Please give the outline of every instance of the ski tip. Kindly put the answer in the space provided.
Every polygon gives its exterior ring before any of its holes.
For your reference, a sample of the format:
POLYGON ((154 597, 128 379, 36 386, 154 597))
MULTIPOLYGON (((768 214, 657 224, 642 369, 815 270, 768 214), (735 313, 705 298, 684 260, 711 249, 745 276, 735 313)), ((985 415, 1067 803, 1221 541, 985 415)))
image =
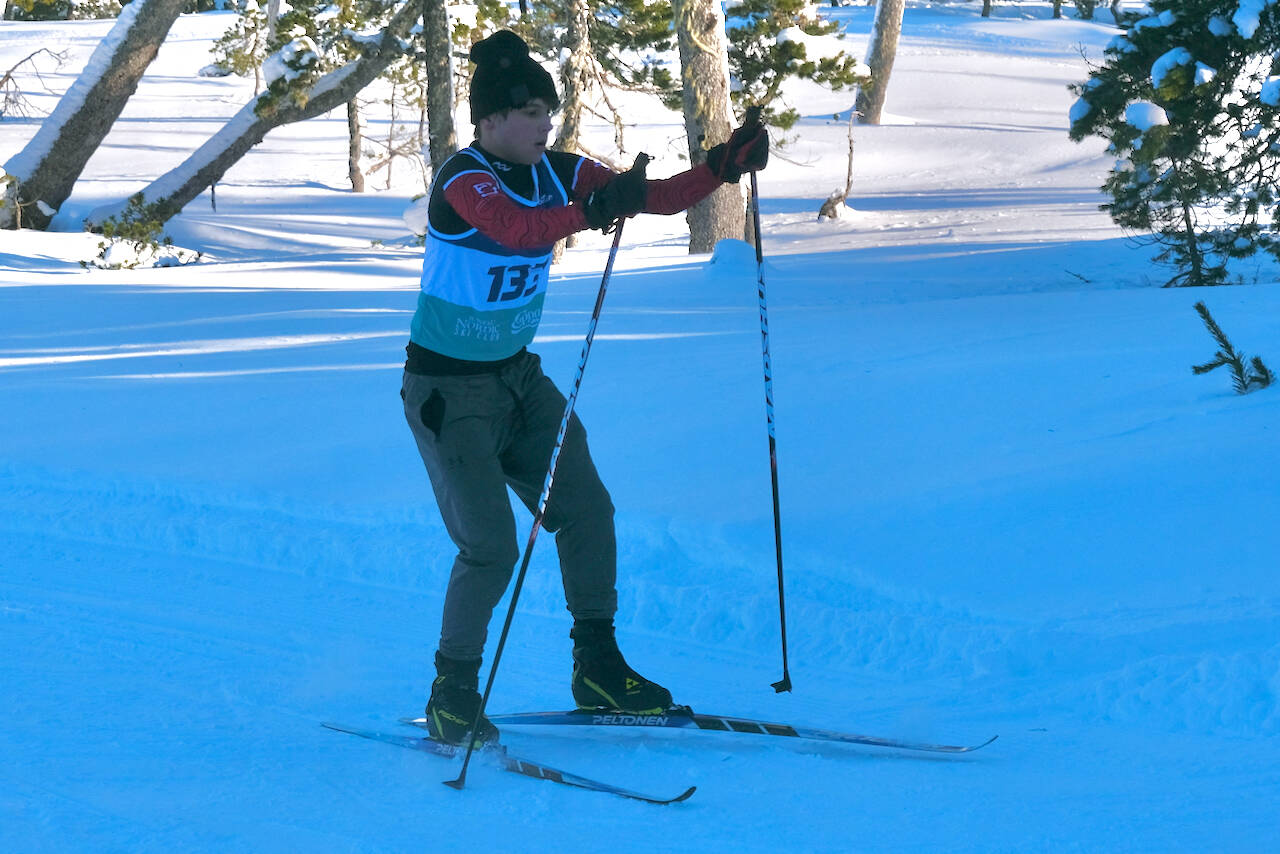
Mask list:
POLYGON ((696 786, 691 786, 681 794, 666 803, 675 803, 682 802, 690 798, 695 792, 697 788, 696 786))
POLYGON ((977 744, 961 747, 951 749, 949 752, 958 753, 966 753, 976 751, 986 747, 998 739, 999 735, 994 735, 987 740, 977 744))

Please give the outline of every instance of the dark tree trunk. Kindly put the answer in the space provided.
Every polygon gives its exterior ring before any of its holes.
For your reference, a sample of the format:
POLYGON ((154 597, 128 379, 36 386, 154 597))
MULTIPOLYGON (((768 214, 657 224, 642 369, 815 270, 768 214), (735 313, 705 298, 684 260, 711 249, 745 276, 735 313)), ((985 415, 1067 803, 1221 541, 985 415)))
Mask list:
POLYGON ((359 104, 357 98, 352 98, 347 104, 349 144, 348 160, 349 176, 353 192, 362 194, 365 190, 365 183, 362 162, 362 148, 363 138, 362 123, 359 104))
POLYGON ((0 228, 47 228, 53 212, 66 201, 89 159, 94 154, 129 100, 187 0, 137 0, 125 8, 106 39, 97 47, 85 69, 24 149, 5 164, 5 171, 15 180, 6 186, 4 202, 0 207, 0 228))
MULTIPOLYGON (((345 104, 383 72, 404 51, 401 43, 417 20, 420 9, 416 4, 409 3, 399 9, 384 29, 378 42, 367 47, 361 56, 324 76, 314 83, 303 106, 299 106, 291 99, 283 98, 269 116, 258 115, 254 110, 257 101, 249 103, 216 135, 208 141, 181 165, 155 181, 141 192, 149 214, 164 223, 223 175, 274 128, 320 115, 345 104)), ((124 202, 94 210, 86 223, 91 228, 123 210, 124 202)))

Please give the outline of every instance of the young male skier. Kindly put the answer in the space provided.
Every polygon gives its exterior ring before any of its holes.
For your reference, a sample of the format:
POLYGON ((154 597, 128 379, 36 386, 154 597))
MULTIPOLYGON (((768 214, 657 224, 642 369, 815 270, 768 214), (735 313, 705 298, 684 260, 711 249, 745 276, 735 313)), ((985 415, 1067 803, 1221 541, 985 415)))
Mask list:
MULTIPOLYGON (((535 512, 566 402, 528 349, 540 320, 554 242, 582 229, 608 227, 639 212, 675 214, 700 201, 725 182, 767 165, 768 139, 761 125, 738 128, 728 141, 708 150, 707 163, 665 180, 646 181, 642 165, 619 175, 589 158, 545 149, 558 96, 552 77, 528 55, 527 45, 511 31, 501 31, 474 45, 470 105, 477 140, 444 162, 431 186, 423 272, 401 391, 406 416, 430 478, 443 521, 458 550, 447 587, 434 681, 425 714, 431 737, 453 744, 463 743, 479 709, 478 676, 491 614, 510 581, 519 553, 508 487, 535 512)), ((616 645, 613 620, 617 605, 614 508, 590 458, 584 428, 574 416, 565 436, 543 526, 555 534, 567 606, 574 618, 571 689, 578 706, 654 714, 671 706, 671 692, 630 669, 616 645)), ((497 740, 497 729, 482 718, 473 737, 477 743, 497 740)))

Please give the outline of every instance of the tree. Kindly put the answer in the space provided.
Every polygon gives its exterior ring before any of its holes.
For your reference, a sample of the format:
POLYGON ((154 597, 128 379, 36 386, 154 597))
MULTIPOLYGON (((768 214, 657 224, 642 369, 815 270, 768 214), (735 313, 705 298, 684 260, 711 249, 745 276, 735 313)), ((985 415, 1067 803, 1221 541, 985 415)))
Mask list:
POLYGON ((4 164, 4 196, 0 206, 0 227, 11 228, 22 226, 44 229, 71 192, 76 181, 127 103, 187 0, 135 0, 122 11, 114 26, 95 50, 85 68, 23 150, 4 164))
MULTIPOLYGON (((609 95, 614 90, 657 94, 670 109, 681 109, 681 92, 676 80, 663 64, 661 56, 675 46, 671 4, 665 0, 563 0, 557 3, 537 5, 530 13, 509 26, 525 38, 534 53, 549 57, 560 57, 560 86, 564 97, 561 111, 562 143, 576 138, 584 113, 598 111, 613 123, 617 150, 625 151, 624 132, 625 122, 609 95)), ((579 140, 576 150, 607 162, 607 156, 582 150, 579 140)))
MULTIPOLYGON (((733 123, 724 17, 718 0, 676 0, 674 5, 683 87, 683 107, 691 165, 705 162, 707 148, 729 139, 733 123)), ((741 239, 745 232, 746 221, 743 194, 737 185, 725 184, 687 212, 690 231, 689 252, 710 252, 718 240, 726 238, 741 239)))
POLYGON ((423 33, 428 94, 427 98, 429 154, 433 174, 458 147, 458 141, 454 118, 454 90, 450 23, 445 0, 423 0, 423 33))
POLYGON ((1165 285, 1213 285, 1227 282, 1227 261, 1264 250, 1280 257, 1280 156, 1280 12, 1275 5, 1246 4, 1233 0, 1151 0, 1149 17, 1125 24, 1125 32, 1106 48, 1104 65, 1093 69, 1087 81, 1071 87, 1080 97, 1071 110, 1070 138, 1078 141, 1093 134, 1108 140, 1117 162, 1102 188, 1112 199, 1102 206, 1119 226, 1145 233, 1162 249, 1156 259, 1174 266, 1176 273, 1165 285))
POLYGON ((791 78, 808 80, 834 90, 868 83, 867 67, 840 49, 832 50, 822 37, 837 33, 840 27, 836 22, 823 20, 807 0, 742 0, 729 6, 726 12, 729 39, 728 56, 731 75, 736 85, 732 93, 734 103, 740 107, 760 106, 765 122, 788 129, 800 118, 795 108, 778 109, 783 82, 791 78))
POLYGON ((879 125, 901 31, 905 4, 905 0, 878 0, 865 63, 870 67, 871 79, 869 84, 861 86, 855 104, 855 109, 860 115, 859 121, 864 124, 879 125))
POLYGON ((567 54, 561 68, 561 124, 553 147, 557 150, 571 152, 578 150, 582 116, 586 100, 595 78, 595 69, 589 30, 591 15, 588 0, 567 0, 565 37, 567 54))
MULTIPOLYGON (((376 38, 362 39, 359 57, 324 75, 315 72, 316 60, 305 37, 296 39, 275 55, 280 76, 275 78, 264 93, 247 104, 222 129, 179 166, 152 182, 141 193, 142 203, 137 209, 151 221, 165 222, 217 180, 275 127, 315 117, 347 103, 405 51, 404 41, 419 16, 420 5, 407 2, 399 8, 376 38)), ((88 226, 100 226, 106 219, 121 216, 126 206, 123 202, 96 209, 88 217, 88 226)))
POLYGON ((228 72, 241 76, 255 75, 254 96, 259 95, 262 85, 261 65, 268 54, 268 45, 275 39, 275 22, 268 13, 264 13, 256 0, 246 0, 243 8, 230 28, 215 42, 212 50, 217 66, 223 74, 228 72))
POLYGON ((44 55, 51 57, 59 68, 66 59, 66 53, 56 53, 46 48, 41 48, 28 55, 0 74, 0 120, 7 115, 29 116, 33 114, 34 108, 26 97, 17 80, 19 70, 25 65, 29 65, 33 74, 40 80, 40 75, 36 60, 44 55))

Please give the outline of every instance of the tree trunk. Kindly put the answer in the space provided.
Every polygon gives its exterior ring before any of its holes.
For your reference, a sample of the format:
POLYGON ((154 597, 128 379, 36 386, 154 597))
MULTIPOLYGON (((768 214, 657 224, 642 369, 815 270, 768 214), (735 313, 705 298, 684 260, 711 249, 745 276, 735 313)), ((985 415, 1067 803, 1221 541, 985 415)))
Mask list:
POLYGON ((277 34, 278 21, 280 16, 281 0, 268 0, 266 16, 268 45, 274 41, 277 34))
MULTIPOLYGON (((718 0, 675 0, 674 9, 682 71, 683 105, 691 166, 705 162, 707 148, 728 139, 733 125, 724 16, 718 0)), ((745 209, 742 190, 737 185, 725 184, 706 199, 690 208, 687 215, 690 231, 689 253, 710 252, 719 239, 740 239, 745 232, 745 209)))
POLYGON ((981 17, 988 18, 991 16, 993 4, 993 0, 983 0, 983 7, 981 17))
POLYGON ((125 7, 109 34, 96 48, 80 77, 73 83, 27 145, 4 165, 4 169, 14 180, 6 186, 5 197, 0 207, 0 228, 16 228, 20 219, 25 227, 46 229, 54 211, 71 195, 74 184, 124 108, 187 0, 137 0, 125 7))
POLYGON ((427 58, 426 62, 429 153, 433 174, 458 147, 454 115, 454 100, 451 38, 446 0, 423 0, 423 29, 427 58))
POLYGON ((855 108, 861 114, 859 123, 876 125, 880 123, 903 21, 905 0, 878 0, 867 54, 866 63, 871 69, 872 78, 870 84, 859 88, 855 108))
POLYGON ((347 104, 349 143, 348 161, 349 175, 353 192, 358 193, 364 193, 365 187, 362 159, 362 143, 363 139, 362 122, 358 100, 353 97, 347 104))
POLYGON ((593 59, 588 27, 591 12, 586 0, 569 0, 566 40, 569 52, 561 69, 562 100, 560 128, 553 146, 555 150, 574 153, 578 150, 581 121, 585 97, 590 90, 593 59))
MULTIPOLYGON (((566 40, 569 52, 561 68, 562 103, 560 128, 552 147, 558 151, 576 153, 580 150, 580 135, 585 98, 590 90, 593 74, 593 57, 589 33, 590 8, 586 0, 569 0, 566 40)), ((557 243, 554 249, 554 258, 558 261, 565 248, 575 246, 576 235, 570 235, 557 243)))
MULTIPOLYGON (((323 76, 311 86, 304 106, 297 106, 292 99, 282 98, 270 116, 259 116, 255 111, 257 99, 246 105, 225 126, 178 167, 154 181, 142 191, 143 201, 148 207, 148 214, 161 222, 166 221, 213 183, 217 181, 273 128, 321 115, 346 103, 384 71, 403 51, 402 43, 417 20, 420 7, 408 2, 398 10, 384 29, 377 43, 367 46, 361 56, 323 76)), ((128 203, 121 202, 93 210, 85 223, 91 229, 122 211, 128 203)))

